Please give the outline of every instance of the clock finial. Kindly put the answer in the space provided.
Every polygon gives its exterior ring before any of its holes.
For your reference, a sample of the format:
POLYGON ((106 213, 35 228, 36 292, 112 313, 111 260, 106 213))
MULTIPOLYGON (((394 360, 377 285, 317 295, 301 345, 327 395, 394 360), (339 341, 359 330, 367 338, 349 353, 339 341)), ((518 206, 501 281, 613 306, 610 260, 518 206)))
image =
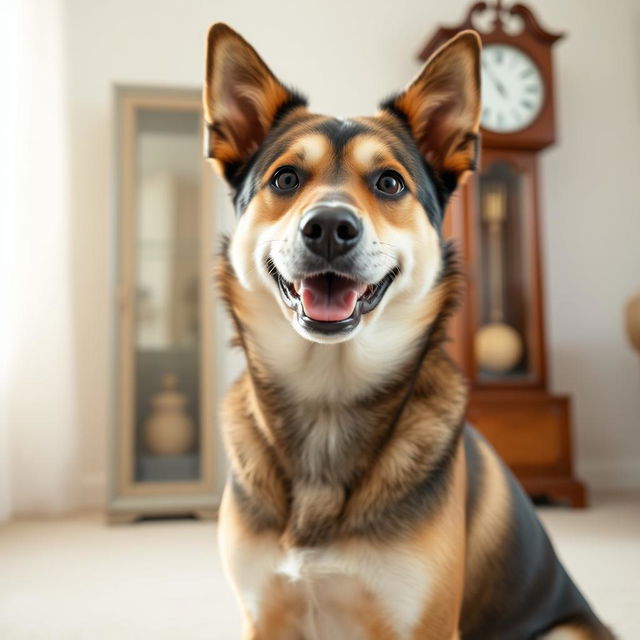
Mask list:
POLYGON ((493 21, 494 28, 498 28, 502 26, 501 14, 503 10, 502 4, 502 0, 496 0, 494 4, 495 14, 494 23, 493 21))
POLYGON ((520 2, 505 2, 505 0, 479 0, 471 5, 464 20, 460 24, 453 26, 440 26, 418 54, 419 59, 424 61, 444 43, 462 30, 473 29, 477 31, 485 44, 490 38, 494 41, 498 39, 527 39, 532 40, 547 48, 563 37, 563 33, 553 33, 542 27, 530 9, 520 2), (505 24, 509 24, 511 17, 520 18, 521 28, 505 30, 505 24), (487 21, 477 21, 478 16, 486 16, 487 21), (482 23, 486 26, 491 25, 491 29, 486 30, 481 27, 482 23), (491 21, 491 13, 495 14, 491 21))

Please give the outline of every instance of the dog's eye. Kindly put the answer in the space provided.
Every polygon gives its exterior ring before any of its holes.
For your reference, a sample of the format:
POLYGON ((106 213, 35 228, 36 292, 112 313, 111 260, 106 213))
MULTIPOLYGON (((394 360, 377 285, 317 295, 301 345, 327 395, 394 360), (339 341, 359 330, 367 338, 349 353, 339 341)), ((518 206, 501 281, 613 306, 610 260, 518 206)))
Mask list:
POLYGON ((277 189, 281 191, 289 191, 293 190, 299 186, 299 178, 295 170, 290 167, 283 167, 276 171, 272 179, 272 185, 277 189))
POLYGON ((381 174, 376 183, 376 189, 381 192, 388 195, 396 195, 403 191, 405 187, 400 175, 394 171, 388 170, 381 174))

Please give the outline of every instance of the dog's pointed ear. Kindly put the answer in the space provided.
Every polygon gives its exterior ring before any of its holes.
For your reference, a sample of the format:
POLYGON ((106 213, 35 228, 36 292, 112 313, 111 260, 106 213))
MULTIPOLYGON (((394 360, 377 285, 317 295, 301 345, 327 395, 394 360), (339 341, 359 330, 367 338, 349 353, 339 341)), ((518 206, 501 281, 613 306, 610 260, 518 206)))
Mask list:
POLYGON ((281 84, 253 48, 238 34, 225 24, 217 23, 210 27, 207 38, 206 73, 203 95, 203 106, 208 136, 205 142, 205 155, 215 161, 216 167, 232 186, 240 170, 259 147, 276 120, 291 108, 306 105, 306 101, 299 95, 281 84))
POLYGON ((478 148, 478 135, 481 107, 480 84, 480 61, 481 43, 477 32, 469 30, 456 35, 433 54, 413 82, 401 93, 382 104, 382 109, 392 112, 406 122, 423 157, 451 190, 455 188, 463 174, 476 168, 478 148))

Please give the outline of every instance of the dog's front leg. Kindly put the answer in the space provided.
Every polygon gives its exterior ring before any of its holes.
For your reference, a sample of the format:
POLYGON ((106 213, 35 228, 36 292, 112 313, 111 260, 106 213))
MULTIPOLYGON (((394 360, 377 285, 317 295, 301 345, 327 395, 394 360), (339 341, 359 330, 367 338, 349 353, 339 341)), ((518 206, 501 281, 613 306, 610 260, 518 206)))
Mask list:
POLYGON ((219 512, 219 524, 218 529, 220 553, 225 572, 232 585, 243 614, 243 640, 300 640, 301 636, 299 632, 300 608, 298 600, 287 579, 278 573, 278 568, 285 557, 278 541, 279 534, 273 531, 255 532, 248 524, 229 484, 225 490, 219 512))

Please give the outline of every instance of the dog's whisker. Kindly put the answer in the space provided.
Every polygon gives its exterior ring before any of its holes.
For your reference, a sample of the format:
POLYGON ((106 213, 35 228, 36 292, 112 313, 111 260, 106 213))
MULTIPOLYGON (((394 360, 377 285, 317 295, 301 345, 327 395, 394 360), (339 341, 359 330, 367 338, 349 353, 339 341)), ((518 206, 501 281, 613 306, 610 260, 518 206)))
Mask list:
POLYGON ((261 246, 265 244, 273 243, 278 242, 282 243, 285 242, 283 239, 272 239, 268 240, 263 240, 265 241, 258 242, 256 246, 261 246))

